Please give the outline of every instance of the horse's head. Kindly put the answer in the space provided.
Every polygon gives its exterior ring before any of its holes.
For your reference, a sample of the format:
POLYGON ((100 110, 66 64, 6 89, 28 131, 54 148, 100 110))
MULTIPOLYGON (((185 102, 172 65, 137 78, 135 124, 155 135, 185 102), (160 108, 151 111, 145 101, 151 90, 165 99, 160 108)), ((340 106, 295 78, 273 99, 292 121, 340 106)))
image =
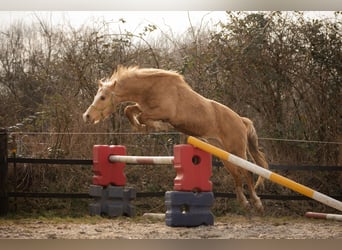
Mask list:
POLYGON ((103 82, 100 80, 98 84, 99 86, 98 92, 94 98, 93 103, 91 104, 83 115, 83 120, 86 122, 96 123, 106 118, 112 113, 114 112, 117 104, 114 92, 114 88, 116 83, 114 80, 114 83, 110 82, 103 82))

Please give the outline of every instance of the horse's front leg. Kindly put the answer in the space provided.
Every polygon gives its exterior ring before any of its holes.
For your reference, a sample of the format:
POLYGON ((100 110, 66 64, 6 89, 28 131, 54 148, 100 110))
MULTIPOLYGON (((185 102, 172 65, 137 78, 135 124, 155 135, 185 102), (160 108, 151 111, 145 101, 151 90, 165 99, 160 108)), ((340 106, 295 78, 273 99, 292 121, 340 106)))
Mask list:
POLYGON ((146 132, 147 130, 146 124, 143 124, 138 118, 142 112, 138 104, 134 104, 136 105, 131 105, 127 106, 124 110, 124 113, 128 119, 132 126, 133 130, 139 131, 146 132))
POLYGON ((158 119, 154 119, 149 115, 145 112, 141 112, 136 118, 142 124, 146 125, 147 132, 152 131, 167 131, 173 128, 173 127, 170 123, 166 122, 161 121, 163 120, 158 119))

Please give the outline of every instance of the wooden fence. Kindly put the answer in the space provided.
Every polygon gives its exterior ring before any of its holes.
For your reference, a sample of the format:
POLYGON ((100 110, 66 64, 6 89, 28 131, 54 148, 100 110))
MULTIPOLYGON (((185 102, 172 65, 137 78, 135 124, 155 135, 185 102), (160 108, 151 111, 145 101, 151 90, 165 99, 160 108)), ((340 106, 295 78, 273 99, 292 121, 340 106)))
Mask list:
MULTIPOLYGON (((10 164, 16 165, 17 164, 28 163, 32 164, 65 165, 70 165, 87 166, 91 167, 93 163, 92 159, 50 159, 42 158, 38 159, 36 158, 8 157, 7 142, 7 134, 5 130, 0 130, 0 216, 8 213, 8 199, 16 197, 37 198, 63 198, 93 199, 88 193, 58 193, 36 192, 9 192, 7 180, 8 166, 10 164)), ((270 170, 283 171, 342 171, 342 166, 307 166, 279 165, 270 164, 269 166, 270 170)), ((281 200, 309 200, 310 198, 300 195, 283 195, 261 194, 258 196, 262 199, 281 200)), ((163 197, 166 192, 137 192, 137 198, 148 197, 163 197)), ((234 198, 237 196, 233 193, 225 193, 217 192, 214 193, 215 197, 228 198, 234 198)), ((215 167, 220 167, 222 166, 221 162, 214 158, 213 165, 215 167)), ((342 195, 331 195, 334 199, 342 200, 342 195)))

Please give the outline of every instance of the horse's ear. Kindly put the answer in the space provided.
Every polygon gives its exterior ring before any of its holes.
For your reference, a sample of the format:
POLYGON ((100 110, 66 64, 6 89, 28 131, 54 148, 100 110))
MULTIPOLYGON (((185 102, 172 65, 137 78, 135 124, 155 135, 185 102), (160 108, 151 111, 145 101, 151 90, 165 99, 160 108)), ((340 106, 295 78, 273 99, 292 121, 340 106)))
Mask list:
POLYGON ((117 80, 116 79, 113 81, 112 88, 116 88, 115 87, 117 84, 117 80))

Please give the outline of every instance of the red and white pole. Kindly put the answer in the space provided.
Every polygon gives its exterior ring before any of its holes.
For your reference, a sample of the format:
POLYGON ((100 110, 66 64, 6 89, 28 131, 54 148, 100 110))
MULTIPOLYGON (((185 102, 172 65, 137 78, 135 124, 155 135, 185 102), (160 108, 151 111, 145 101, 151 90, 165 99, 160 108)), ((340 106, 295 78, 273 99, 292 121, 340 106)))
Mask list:
POLYGON ((324 219, 331 220, 335 220, 342 221, 342 214, 334 214, 324 213, 310 212, 306 212, 305 216, 309 218, 324 219))

